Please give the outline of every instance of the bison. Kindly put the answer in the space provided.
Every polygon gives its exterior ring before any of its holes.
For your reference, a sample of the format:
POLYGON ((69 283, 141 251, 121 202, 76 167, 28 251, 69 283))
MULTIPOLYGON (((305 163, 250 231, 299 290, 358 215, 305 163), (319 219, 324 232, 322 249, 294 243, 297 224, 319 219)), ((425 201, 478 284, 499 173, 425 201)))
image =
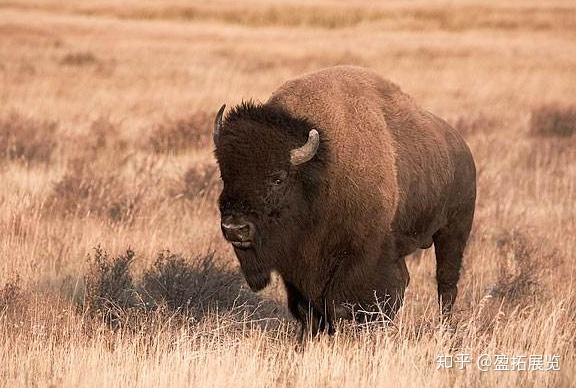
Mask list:
POLYGON ((224 105, 215 118, 213 137, 223 188, 218 201, 223 235, 232 245, 248 285, 256 292, 270 283, 272 270, 280 275, 286 288, 289 311, 301 322, 302 334, 333 333, 335 321, 342 319, 371 320, 382 315, 391 320, 402 303, 409 278, 405 257, 416 250, 435 246, 437 287, 441 312, 449 314, 455 301, 463 254, 471 228, 475 208, 476 186, 475 165, 470 150, 460 135, 442 119, 420 108, 396 85, 361 67, 339 66, 318 71, 286 82, 264 103, 243 102, 224 116, 224 105))

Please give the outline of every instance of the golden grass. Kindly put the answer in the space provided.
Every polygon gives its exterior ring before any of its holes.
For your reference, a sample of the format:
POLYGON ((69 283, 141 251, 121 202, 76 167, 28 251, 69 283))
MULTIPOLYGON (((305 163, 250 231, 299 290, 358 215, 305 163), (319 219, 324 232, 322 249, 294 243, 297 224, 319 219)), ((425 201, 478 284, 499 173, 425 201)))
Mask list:
POLYGON ((303 386, 570 386, 575 379, 576 275, 576 153, 573 118, 576 83, 575 6, 565 1, 462 2, 449 6, 442 2, 389 2, 373 5, 363 1, 322 0, 311 5, 297 0, 201 3, 137 1, 11 1, 0 1, 0 265, 0 385, 81 386, 303 386), (409 260, 411 279, 404 308, 390 327, 342 325, 335 338, 320 338, 299 350, 278 280, 260 295, 252 294, 238 277, 237 261, 220 236, 215 199, 219 186, 210 144, 210 117, 222 103, 233 104, 248 98, 264 100, 286 78, 341 62, 365 65, 398 83, 422 105, 447 119, 465 134, 477 161, 479 190, 477 215, 466 257, 455 319, 451 326, 440 326, 436 309, 433 249, 409 260), (116 257, 130 248, 137 253, 130 265, 135 297, 166 300, 153 309, 120 305, 119 325, 110 326, 89 308, 94 292, 85 276, 94 272, 87 257, 98 244, 116 257), (437 370, 436 355, 464 352, 473 354, 560 355, 560 372, 481 372, 476 368, 437 370), (170 302, 186 284, 193 284, 187 302, 195 309, 177 309, 170 302), (156 259, 166 248, 188 259, 172 263, 156 259), (202 259, 213 254, 217 271, 202 271, 202 259), (224 278, 237 288, 219 291, 224 278))
POLYGON ((422 1, 407 5, 399 2, 369 4, 362 2, 322 1, 319 5, 299 0, 282 1, 273 3, 262 1, 238 2, 223 0, 193 3, 182 1, 172 1, 166 4, 154 1, 133 1, 123 2, 107 1, 95 3, 88 3, 76 0, 65 3, 51 0, 21 1, 5 1, 4 8, 39 9, 93 16, 109 16, 125 19, 199 21, 222 22, 254 27, 272 26, 338 29, 357 26, 361 24, 377 24, 379 28, 460 31, 474 29, 519 30, 554 30, 574 33, 576 26, 575 14, 573 8, 561 2, 544 7, 536 2, 521 5, 517 3, 487 6, 481 2, 467 2, 448 5, 439 1, 432 5, 422 1))

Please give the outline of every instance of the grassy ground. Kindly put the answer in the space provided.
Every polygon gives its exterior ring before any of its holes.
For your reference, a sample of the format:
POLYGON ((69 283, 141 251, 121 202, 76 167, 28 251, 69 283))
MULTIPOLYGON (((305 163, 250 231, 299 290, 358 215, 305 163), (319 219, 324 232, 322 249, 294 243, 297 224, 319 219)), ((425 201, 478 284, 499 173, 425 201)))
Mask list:
POLYGON ((263 2, 106 1, 0 0, 0 258, 0 384, 54 386, 240 386, 521 386, 570 386, 575 378, 576 170, 576 6, 568 1, 445 2, 373 2, 324 0, 311 4, 301 1, 263 2), (278 281, 258 296, 247 289, 231 251, 220 236, 215 199, 220 186, 211 148, 211 120, 221 103, 233 104, 249 98, 264 100, 285 79, 326 66, 345 63, 367 66, 396 82, 426 108, 447 119, 463 132, 474 154, 479 172, 478 213, 466 256, 455 321, 450 329, 437 324, 433 248, 408 261, 412 280, 400 316, 388 328, 343 325, 334 338, 321 338, 299 351, 278 281), (474 364, 464 369, 437 369, 436 355, 467 353, 476 361, 478 355, 560 355, 560 371, 481 372, 474 364))

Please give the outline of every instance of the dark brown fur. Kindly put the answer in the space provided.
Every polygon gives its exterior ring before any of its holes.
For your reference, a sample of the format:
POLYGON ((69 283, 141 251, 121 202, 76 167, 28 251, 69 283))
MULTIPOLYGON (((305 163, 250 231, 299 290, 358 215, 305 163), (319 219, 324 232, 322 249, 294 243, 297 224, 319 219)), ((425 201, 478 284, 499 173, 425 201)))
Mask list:
POLYGON ((268 285, 272 269, 280 274, 286 286, 290 311, 313 333, 325 329, 331 332, 335 321, 341 318, 372 319, 371 312, 383 311, 391 320, 401 304, 410 278, 403 258, 417 249, 436 246, 438 293, 444 313, 449 313, 456 297, 462 257, 473 219, 476 192, 474 163, 470 151, 460 136, 444 121, 421 109, 395 85, 363 68, 339 65, 289 81, 279 88, 265 104, 242 104, 227 115, 215 150, 224 185, 219 202, 222 215, 232 215, 248 219, 258 227, 254 248, 235 250, 249 285, 256 291, 268 285), (290 150, 304 144, 312 127, 320 133, 320 148, 312 160, 296 167, 290 164, 290 150), (353 314, 350 305, 363 314, 353 314), (286 178, 276 185, 278 175, 286 178))

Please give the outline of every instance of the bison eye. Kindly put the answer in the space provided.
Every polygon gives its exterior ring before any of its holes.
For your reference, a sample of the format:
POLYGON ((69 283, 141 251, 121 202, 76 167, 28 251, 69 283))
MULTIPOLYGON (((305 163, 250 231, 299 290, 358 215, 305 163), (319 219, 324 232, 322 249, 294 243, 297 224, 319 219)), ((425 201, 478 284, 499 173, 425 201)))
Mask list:
POLYGON ((277 186, 281 185, 285 180, 287 176, 287 172, 285 171, 281 171, 272 175, 270 180, 271 180, 272 185, 277 186))

